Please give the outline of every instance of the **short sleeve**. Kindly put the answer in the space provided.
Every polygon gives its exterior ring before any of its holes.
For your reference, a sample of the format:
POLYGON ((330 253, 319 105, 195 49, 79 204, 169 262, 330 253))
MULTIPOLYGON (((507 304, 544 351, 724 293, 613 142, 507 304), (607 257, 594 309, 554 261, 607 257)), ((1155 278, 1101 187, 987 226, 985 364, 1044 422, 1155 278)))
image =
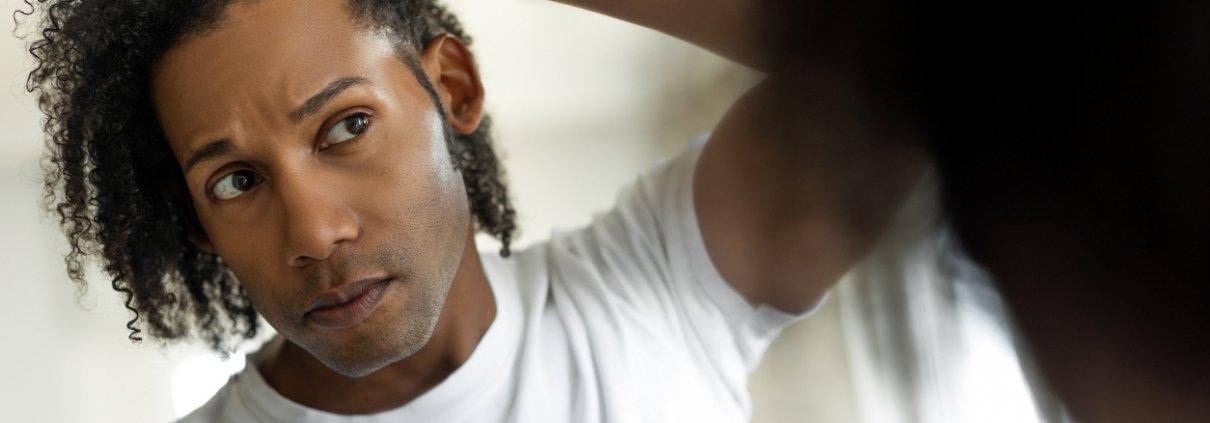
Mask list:
POLYGON ((785 326, 812 313, 813 309, 798 315, 789 314, 767 305, 750 303, 721 276, 709 257, 699 227, 693 204, 693 174, 699 155, 709 138, 703 135, 675 157, 658 164, 620 192, 614 209, 596 216, 588 228, 554 235, 550 250, 553 272, 561 277, 563 286, 551 288, 566 291, 571 300, 593 310, 583 318, 606 319, 611 326, 642 326, 631 330, 653 332, 684 344, 694 360, 715 370, 721 378, 743 389, 747 376, 758 364, 766 348, 785 326))
MULTIPOLYGON (((646 201, 656 205, 654 218, 660 222, 661 235, 666 241, 668 264, 673 276, 667 283, 680 307, 684 307, 693 321, 711 321, 705 315, 717 314, 723 318, 747 368, 751 370, 757 366, 766 348, 786 326, 813 313, 822 302, 800 314, 789 314, 766 304, 753 304, 724 279, 710 258, 703 239, 694 206, 693 183, 694 172, 702 149, 708 141, 708 136, 702 136, 693 142, 679 155, 667 164, 657 167, 640 179, 640 183, 649 185, 646 201)), ((711 328, 699 328, 705 332, 711 328)))

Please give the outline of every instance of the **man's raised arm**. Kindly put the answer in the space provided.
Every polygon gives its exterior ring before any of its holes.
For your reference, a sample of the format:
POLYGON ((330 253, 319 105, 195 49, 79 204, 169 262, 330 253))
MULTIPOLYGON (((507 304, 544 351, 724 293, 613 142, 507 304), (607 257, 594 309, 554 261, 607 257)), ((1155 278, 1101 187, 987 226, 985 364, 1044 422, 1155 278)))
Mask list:
POLYGON ((884 100, 884 95, 855 76, 855 64, 838 58, 797 57, 791 60, 775 56, 816 50, 779 51, 760 42, 759 27, 765 35, 780 31, 767 25, 788 19, 769 19, 763 2, 737 0, 559 0, 651 28, 682 39, 746 65, 771 72, 771 76, 735 103, 717 126, 699 158, 693 183, 694 205, 708 253, 723 277, 752 303, 764 303, 794 314, 808 309, 872 248, 928 165, 916 141, 920 135, 914 126, 884 100), (795 63, 795 67, 772 67, 770 63, 795 63))
POLYGON ((758 21, 762 11, 760 1, 742 0, 553 0, 593 11, 656 30, 706 49, 735 62, 760 70, 768 70, 768 62, 762 49, 757 48, 759 35, 755 32, 753 23, 758 21))

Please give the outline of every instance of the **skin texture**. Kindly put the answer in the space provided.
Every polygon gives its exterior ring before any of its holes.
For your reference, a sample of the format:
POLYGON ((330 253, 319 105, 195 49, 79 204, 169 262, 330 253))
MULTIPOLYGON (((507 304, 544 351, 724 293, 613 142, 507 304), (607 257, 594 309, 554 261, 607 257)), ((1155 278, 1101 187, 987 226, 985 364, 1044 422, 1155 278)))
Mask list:
POLYGON ((197 243, 218 253, 237 276, 259 312, 285 339, 266 351, 259 364, 269 383, 286 397, 307 406, 340 413, 367 413, 401 406, 440 381, 467 359, 494 317, 495 306, 477 255, 463 182, 449 157, 440 113, 446 113, 451 130, 470 134, 480 122, 483 92, 468 52, 456 38, 439 37, 416 56, 443 105, 439 110, 385 35, 358 27, 340 2, 316 2, 302 8, 289 1, 263 1, 231 5, 218 28, 186 38, 167 52, 153 74, 154 101, 165 133, 182 168, 201 228, 197 243), (381 301, 363 322, 339 330, 320 326, 306 313, 317 297, 368 278, 389 278, 381 301), (342 77, 353 81, 305 117, 292 112, 342 77), (369 117, 367 128, 352 138, 346 118, 359 112, 369 117), (229 176, 234 172, 252 178, 251 189, 231 191, 229 176), (193 157, 219 139, 229 144, 203 161, 193 157))

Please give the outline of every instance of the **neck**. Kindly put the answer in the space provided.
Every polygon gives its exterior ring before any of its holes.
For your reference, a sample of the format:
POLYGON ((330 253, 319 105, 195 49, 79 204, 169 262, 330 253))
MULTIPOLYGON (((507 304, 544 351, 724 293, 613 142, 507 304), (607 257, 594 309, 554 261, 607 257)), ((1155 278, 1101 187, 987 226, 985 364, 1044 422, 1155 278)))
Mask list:
POLYGON ((256 354, 256 364, 269 385, 286 398, 310 408, 341 414, 366 414, 394 409, 410 402, 440 383, 466 362, 495 318, 496 305, 476 248, 472 232, 468 239, 460 264, 433 333, 426 344, 413 355, 398 361, 364 377, 354 378, 341 375, 328 368, 308 352, 279 335, 256 354))

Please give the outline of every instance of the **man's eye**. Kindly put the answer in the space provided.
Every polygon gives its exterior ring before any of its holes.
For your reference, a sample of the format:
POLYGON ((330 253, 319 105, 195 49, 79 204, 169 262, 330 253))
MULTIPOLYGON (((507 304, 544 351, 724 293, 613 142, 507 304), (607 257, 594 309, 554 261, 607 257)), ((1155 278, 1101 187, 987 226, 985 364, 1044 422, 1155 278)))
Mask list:
POLYGON ((221 200, 230 200, 240 196, 261 182, 261 177, 254 172, 245 169, 236 171, 223 176, 211 189, 211 195, 215 198, 221 200))
POLYGON ((323 142, 324 147, 342 143, 354 139, 365 131, 368 127, 370 122, 370 118, 368 114, 359 112, 348 116, 335 124, 328 132, 325 136, 323 142))

